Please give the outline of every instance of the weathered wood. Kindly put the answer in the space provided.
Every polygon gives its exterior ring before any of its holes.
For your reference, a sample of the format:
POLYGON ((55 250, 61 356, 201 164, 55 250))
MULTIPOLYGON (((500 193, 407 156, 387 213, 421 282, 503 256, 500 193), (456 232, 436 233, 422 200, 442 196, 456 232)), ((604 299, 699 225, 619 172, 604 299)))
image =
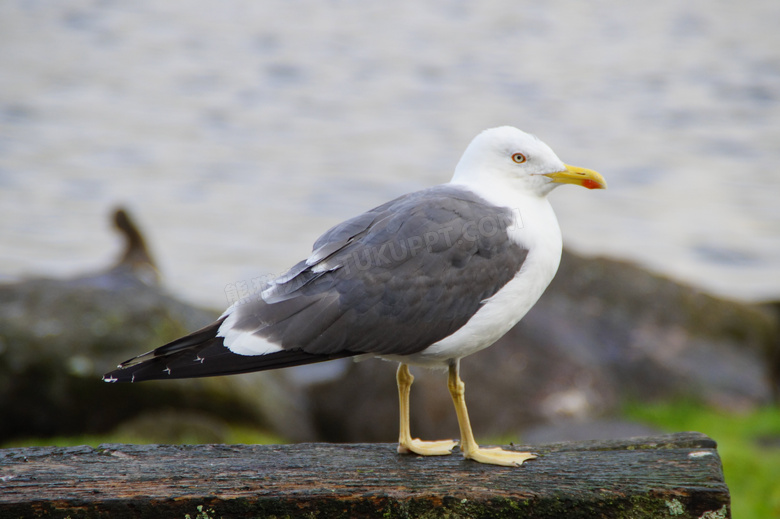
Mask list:
POLYGON ((262 517, 607 517, 646 517, 711 518, 730 517, 730 500, 715 442, 698 432, 611 441, 592 441, 552 444, 532 447, 541 456, 516 469, 484 465, 464 460, 458 455, 427 458, 396 454, 394 444, 207 445, 176 446, 104 444, 98 448, 84 447, 59 448, 49 447, 0 449, 0 517, 140 518, 146 517, 239 518, 262 517))

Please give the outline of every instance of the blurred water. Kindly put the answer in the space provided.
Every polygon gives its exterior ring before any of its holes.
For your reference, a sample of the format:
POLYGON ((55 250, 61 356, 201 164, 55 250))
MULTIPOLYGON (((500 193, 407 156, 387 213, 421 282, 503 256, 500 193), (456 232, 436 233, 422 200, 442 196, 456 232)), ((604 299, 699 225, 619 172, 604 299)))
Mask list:
POLYGON ((143 225, 172 293, 216 308, 226 305, 225 286, 283 270, 309 252, 312 241, 329 226, 405 192, 447 181, 463 149, 478 130, 509 123, 541 136, 568 163, 597 169, 609 180, 610 190, 596 193, 566 186, 552 196, 568 246, 579 252, 625 258, 719 294, 748 299, 780 297, 780 55, 780 2, 770 0, 625 3, 609 0, 584 3, 573 0, 452 2, 447 1, 368 3, 353 1, 169 1, 5 0, 0 7, 0 280, 33 274, 67 275, 106 265, 119 250, 107 221, 112 206, 124 203, 143 225))

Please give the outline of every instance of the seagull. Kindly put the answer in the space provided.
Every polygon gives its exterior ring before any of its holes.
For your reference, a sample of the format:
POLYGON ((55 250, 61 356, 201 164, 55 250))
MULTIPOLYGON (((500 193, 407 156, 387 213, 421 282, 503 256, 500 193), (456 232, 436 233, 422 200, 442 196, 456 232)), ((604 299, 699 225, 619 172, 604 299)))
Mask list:
POLYGON ((465 459, 502 466, 519 466, 535 454, 479 446, 474 438, 465 402, 465 386, 459 374, 460 360, 493 344, 508 331, 531 309, 554 277, 560 262, 563 236, 547 196, 558 186, 569 183, 592 189, 606 189, 606 180, 596 171, 564 164, 543 141, 514 127, 504 126, 483 131, 473 139, 457 164, 451 182, 407 194, 336 225, 315 241, 311 254, 284 274, 269 281, 254 295, 233 303, 215 323, 125 362, 102 378, 109 383, 227 375, 282 368, 348 357, 375 357, 399 363, 396 376, 399 396, 400 422, 398 452, 428 456, 449 455, 458 444, 465 459), (449 388, 459 423, 460 440, 423 441, 410 435, 409 397, 413 379, 409 365, 447 370, 449 388))

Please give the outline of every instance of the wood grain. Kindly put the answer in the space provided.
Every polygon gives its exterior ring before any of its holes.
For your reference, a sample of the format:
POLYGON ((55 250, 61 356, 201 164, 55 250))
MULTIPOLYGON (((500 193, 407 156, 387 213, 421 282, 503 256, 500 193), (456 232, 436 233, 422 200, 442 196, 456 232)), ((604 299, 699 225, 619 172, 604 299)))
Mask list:
POLYGON ((140 518, 151 517, 205 518, 296 517, 637 517, 731 517, 729 496, 715 442, 700 433, 683 433, 613 441, 588 441, 515 448, 537 452, 541 456, 517 468, 490 466, 463 460, 459 454, 431 458, 397 454, 393 444, 204 445, 140 445, 106 444, 97 447, 48 447, 0 449, 0 517, 140 518))

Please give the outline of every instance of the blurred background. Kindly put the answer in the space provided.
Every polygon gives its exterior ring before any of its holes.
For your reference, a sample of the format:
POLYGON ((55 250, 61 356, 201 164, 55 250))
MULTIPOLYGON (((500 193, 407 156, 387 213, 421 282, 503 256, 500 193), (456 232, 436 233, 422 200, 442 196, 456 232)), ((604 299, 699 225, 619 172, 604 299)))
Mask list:
POLYGON ((49 2, 7 0, 0 5, 0 274, 7 281, 32 273, 64 275, 107 262, 115 241, 103 217, 114 204, 125 203, 153 233, 148 238, 171 290, 187 300, 215 307, 224 306, 226 283, 281 272, 308 252, 312 241, 332 224, 408 191, 446 182, 469 140, 484 128, 508 123, 540 136, 568 163, 596 169, 607 177, 611 190, 597 194, 561 189, 552 197, 568 246, 576 251, 629 259, 719 294, 755 301, 780 295, 780 172, 780 34, 776 29, 780 6, 773 0, 727 2, 662 0, 635 6, 615 2, 398 2, 368 5, 358 2, 126 2, 70 0, 49 2))
MULTIPOLYGON (((566 163, 598 170, 610 183, 606 193, 563 188, 551 195, 568 250, 585 257, 602 256, 636 265, 681 285, 734 304, 717 315, 751 314, 728 340, 736 344, 774 344, 776 329, 750 312, 772 312, 759 304, 780 299, 780 33, 780 3, 774 0, 621 2, 557 0, 546 2, 491 0, 479 2, 227 1, 58 1, 4 0, 0 8, 0 282, 17 288, 29 277, 67 279, 102 270, 113 263, 123 247, 110 225, 111 210, 121 204, 138 220, 160 273, 165 309, 180 303, 212 310, 159 326, 120 350, 97 350, 108 329, 74 321, 97 337, 88 354, 67 353, 68 376, 94 377, 103 367, 154 346, 160 335, 173 338, 232 303, 237 285, 282 272, 309 252, 313 240, 330 226, 404 193, 447 181, 470 138, 487 127, 509 124, 540 136, 566 163)), ((747 396, 707 398, 702 406, 679 398, 652 407, 611 403, 635 420, 663 430, 696 427, 721 442, 724 459, 733 445, 731 487, 780 514, 780 490, 741 482, 753 473, 780 479, 777 468, 742 463, 746 449, 754 449, 756 463, 778 455, 780 420, 766 387, 747 396), (763 430, 760 446, 745 430, 763 430), (725 423, 744 423, 746 429, 722 430, 725 423), (705 422, 683 422, 695 414, 705 422)), ((58 291, 39 286, 0 297, 8 316, 0 343, 0 367, 28 365, 12 355, 34 310, 21 304, 58 291)), ((78 350, 80 342, 50 324, 33 329, 35 336, 78 350)), ((666 322, 676 349, 691 343, 677 333, 682 325, 666 322)), ((64 433, 106 431, 117 417, 108 413, 89 430, 64 433)), ((31 386, 4 382, 4 406, 9 409, 8 395, 31 386)), ((555 401, 577 415, 577 395, 555 401)), ((134 387, 105 398, 132 398, 145 390, 134 387)), ((42 426, 28 428, 48 438, 64 432, 42 426)), ((285 430, 305 430, 304 426, 273 427, 268 428, 286 440, 285 430)), ((156 399, 150 393, 132 408, 135 414, 156 399)), ((136 432, 160 421, 160 415, 135 424, 136 432)), ((285 409, 307 409, 306 397, 285 409)), ((83 302, 95 294, 81 292, 71 297, 83 302)), ((147 315, 135 312, 133 328, 147 315)), ((602 264, 605 279, 615 270, 602 264)), ((91 385, 78 394, 96 394, 91 385)))

